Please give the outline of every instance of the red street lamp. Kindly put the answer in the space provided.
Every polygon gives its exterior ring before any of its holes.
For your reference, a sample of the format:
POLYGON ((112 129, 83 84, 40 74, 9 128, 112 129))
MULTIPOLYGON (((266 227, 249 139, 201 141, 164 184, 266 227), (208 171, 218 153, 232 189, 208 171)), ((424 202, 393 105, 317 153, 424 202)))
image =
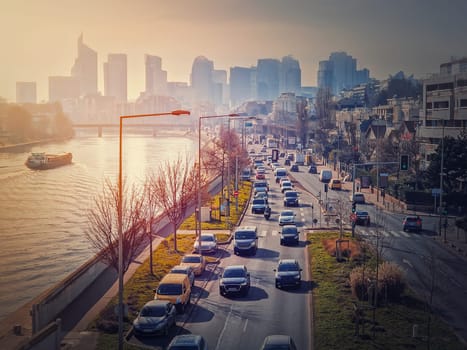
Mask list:
POLYGON ((123 120, 127 119, 166 116, 172 115, 176 116, 185 115, 190 115, 190 112, 185 110, 175 110, 171 112, 129 115, 120 116, 119 133, 119 166, 118 189, 118 325, 119 329, 118 344, 118 349, 123 350, 123 273, 123 246, 122 217, 122 140, 123 120))

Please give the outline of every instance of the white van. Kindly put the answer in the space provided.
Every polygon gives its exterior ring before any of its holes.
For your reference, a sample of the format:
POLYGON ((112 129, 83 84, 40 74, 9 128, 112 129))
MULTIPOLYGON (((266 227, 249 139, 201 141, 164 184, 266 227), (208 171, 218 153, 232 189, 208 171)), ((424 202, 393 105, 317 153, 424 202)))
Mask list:
POLYGON ((329 183, 332 178, 332 170, 328 169, 322 169, 320 172, 319 176, 319 180, 324 183, 329 183))

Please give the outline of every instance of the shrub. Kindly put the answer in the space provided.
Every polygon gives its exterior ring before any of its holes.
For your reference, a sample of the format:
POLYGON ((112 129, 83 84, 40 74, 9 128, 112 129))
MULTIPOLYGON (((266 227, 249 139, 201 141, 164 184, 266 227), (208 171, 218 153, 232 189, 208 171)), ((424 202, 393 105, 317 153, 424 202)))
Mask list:
POLYGON ((367 266, 363 265, 364 266, 359 266, 353 269, 350 273, 350 284, 352 295, 360 300, 368 300, 368 295, 369 279, 373 279, 375 276, 374 271, 367 266))
POLYGON ((379 267, 378 275, 378 279, 379 289, 380 296, 384 296, 388 300, 399 300, 405 288, 405 285, 403 273, 399 266, 397 264, 389 262, 383 262, 379 267))

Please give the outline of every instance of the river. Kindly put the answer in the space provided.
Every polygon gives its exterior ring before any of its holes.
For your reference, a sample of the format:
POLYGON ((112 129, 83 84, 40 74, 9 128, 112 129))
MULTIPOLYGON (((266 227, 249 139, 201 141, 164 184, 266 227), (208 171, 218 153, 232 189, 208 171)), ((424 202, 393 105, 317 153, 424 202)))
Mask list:
MULTIPOLYGON (((118 130, 104 130, 102 137, 97 137, 97 130, 78 130, 74 138, 66 142, 41 145, 0 153, 0 320, 49 288, 64 278, 97 253, 91 247, 84 234, 87 227, 86 213, 92 205, 93 198, 102 191, 104 180, 109 179, 116 182, 118 175, 118 159, 119 141, 118 130), (73 164, 49 170, 30 170, 23 164, 30 152, 43 152, 52 153, 73 152, 73 164)), ((178 157, 194 156, 197 145, 195 140, 182 136, 154 136, 143 129, 132 129, 124 132, 123 141, 123 173, 128 183, 142 184, 147 173, 157 170, 159 166, 178 157)))

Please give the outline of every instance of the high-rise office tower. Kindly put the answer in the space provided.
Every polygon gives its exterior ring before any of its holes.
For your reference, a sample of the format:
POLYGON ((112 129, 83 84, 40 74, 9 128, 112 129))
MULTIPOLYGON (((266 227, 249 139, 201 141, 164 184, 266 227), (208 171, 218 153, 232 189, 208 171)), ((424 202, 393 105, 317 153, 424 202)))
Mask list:
POLYGON ((300 94, 301 90, 301 71, 299 61, 289 55, 282 58, 281 64, 280 85, 280 93, 292 92, 296 94, 300 94))
POLYGON ((331 90, 332 92, 333 82, 333 66, 332 62, 328 61, 320 61, 319 63, 318 78, 318 87, 322 89, 326 89, 327 88, 331 90))
POLYGON ((203 56, 199 56, 195 58, 192 66, 191 79, 191 86, 193 90, 193 96, 195 101, 202 102, 214 102, 213 87, 213 62, 209 60, 203 56))
POLYGON ((232 67, 230 70, 230 96, 231 106, 235 107, 248 100, 252 98, 252 90, 253 72, 254 68, 236 67, 232 67))
POLYGON ((127 102, 127 58, 126 54, 108 54, 108 61, 104 63, 104 95, 110 97, 115 97, 117 101, 123 102, 127 102))
POLYGON ((74 99, 80 97, 80 85, 78 79, 74 77, 68 76, 49 76, 48 80, 49 92, 49 102, 61 102, 66 99, 74 99))
POLYGON ((258 99, 265 100, 273 100, 279 96, 279 87, 281 64, 279 60, 275 59, 259 59, 257 65, 257 73, 256 77, 257 91, 257 95, 258 99))
POLYGON ((145 57, 145 90, 146 94, 151 95, 166 95, 168 92, 167 71, 162 70, 162 60, 160 57, 146 54, 145 57))
POLYGON ((78 56, 75 60, 75 62, 71 70, 72 77, 76 78, 79 83, 80 93, 81 96, 91 94, 96 94, 98 90, 98 80, 97 57, 97 52, 87 46, 83 42, 83 35, 81 34, 78 40, 78 56))
POLYGON ((36 82, 16 82, 16 103, 37 103, 37 95, 36 82))

